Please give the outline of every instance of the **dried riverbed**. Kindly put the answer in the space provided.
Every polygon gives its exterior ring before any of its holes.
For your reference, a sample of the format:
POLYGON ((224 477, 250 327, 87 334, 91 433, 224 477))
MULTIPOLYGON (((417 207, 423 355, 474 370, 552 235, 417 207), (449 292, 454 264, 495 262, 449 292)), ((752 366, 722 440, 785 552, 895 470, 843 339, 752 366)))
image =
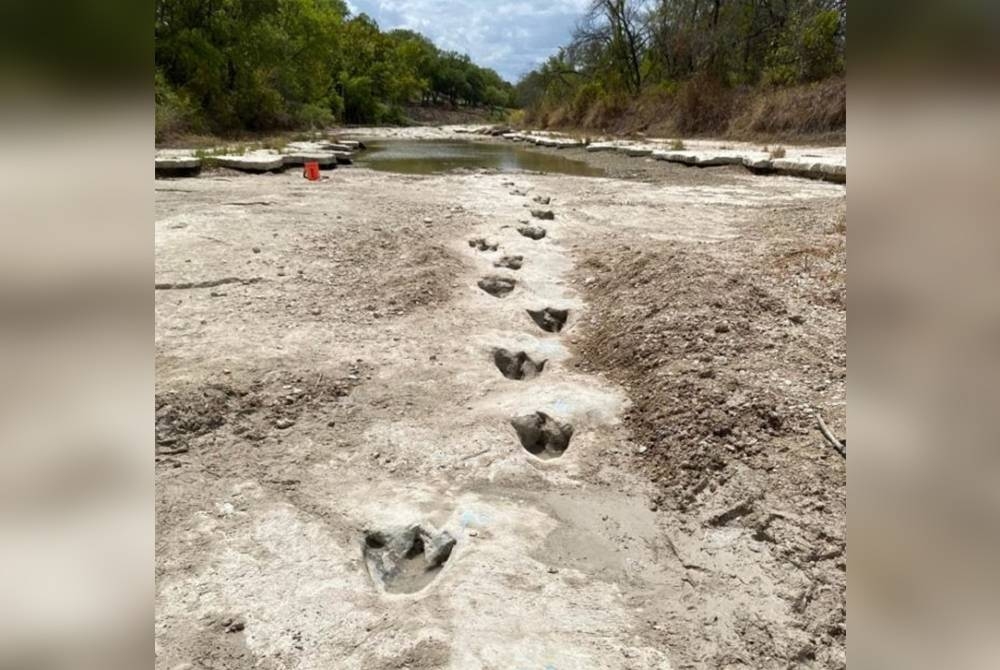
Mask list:
POLYGON ((843 435, 845 380, 845 186, 792 178, 755 176, 735 167, 700 170, 650 160, 564 149, 609 177, 467 171, 436 175, 399 175, 352 166, 307 183, 298 172, 250 175, 214 169, 196 179, 156 181, 157 385, 157 668, 235 668, 845 668, 846 464, 813 427, 815 411, 843 435))

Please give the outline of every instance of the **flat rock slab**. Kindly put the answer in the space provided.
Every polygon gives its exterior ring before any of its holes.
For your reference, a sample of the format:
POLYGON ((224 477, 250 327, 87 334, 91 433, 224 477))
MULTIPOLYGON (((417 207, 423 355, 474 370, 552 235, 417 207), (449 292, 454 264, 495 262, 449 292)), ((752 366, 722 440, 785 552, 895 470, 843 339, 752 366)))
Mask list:
POLYGON ((188 169, 202 166, 202 159, 194 156, 188 157, 159 157, 155 158, 155 167, 167 169, 173 168, 182 169, 188 169))
POLYGON ((644 157, 651 156, 654 149, 641 147, 622 147, 621 149, 628 157, 644 157))
POLYGON ((744 159, 743 163, 745 167, 754 172, 769 173, 774 171, 773 161, 768 158, 748 158, 750 157, 744 159))
POLYGON ((283 161, 286 166, 302 166, 310 162, 317 162, 321 168, 328 169, 332 169, 336 168, 338 161, 337 156, 331 152, 300 152, 287 154, 283 157, 283 161))
POLYGON ((315 152, 322 152, 321 147, 328 143, 324 141, 297 141, 288 143, 283 149, 283 153, 299 153, 304 152, 308 153, 315 152))
POLYGON ((654 151, 651 156, 657 160, 697 167, 713 167, 731 165, 743 165, 745 156, 735 153, 726 153, 670 151, 654 151))
POLYGON ((336 160, 339 165, 353 165, 353 152, 337 151, 330 151, 335 156, 336 160))
POLYGON ((779 174, 844 183, 846 182, 846 165, 825 163, 818 163, 795 160, 774 160, 772 164, 773 170, 779 174))
POLYGON ((830 181, 838 183, 846 183, 846 165, 834 162, 820 162, 805 160, 800 158, 780 159, 772 159, 765 152, 713 151, 673 151, 657 150, 652 153, 653 159, 700 168, 733 165, 740 165, 757 174, 775 174, 830 181))
POLYGON ((319 148, 324 151, 343 152, 351 153, 353 150, 352 146, 351 146, 346 143, 324 143, 319 145, 319 148))
POLYGON ((200 173, 202 166, 202 159, 192 156, 190 157, 156 157, 154 161, 154 171, 156 177, 188 177, 195 176, 200 173))
POLYGON ((215 157, 214 160, 219 166, 240 171, 252 173, 279 172, 285 168, 284 157, 277 154, 247 154, 242 156, 236 155, 215 157))
POLYGON ((608 142, 595 142, 587 145, 587 152, 598 152, 613 151, 618 149, 618 145, 614 143, 608 142))

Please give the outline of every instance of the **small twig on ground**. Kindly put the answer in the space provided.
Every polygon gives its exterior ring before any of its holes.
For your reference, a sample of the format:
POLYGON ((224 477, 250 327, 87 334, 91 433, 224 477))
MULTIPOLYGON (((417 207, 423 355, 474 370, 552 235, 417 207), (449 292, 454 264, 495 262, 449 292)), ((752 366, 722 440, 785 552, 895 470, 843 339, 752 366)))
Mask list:
POLYGON ((202 238, 219 243, 231 246, 231 243, 225 241, 221 239, 206 235, 201 235, 202 238))
POLYGON ((489 453, 492 450, 488 448, 475 453, 464 457, 460 461, 466 461, 489 453))
POLYGON ((847 453, 846 445, 846 441, 841 441, 835 437, 826 424, 821 415, 817 411, 816 416, 819 429, 827 442, 831 446, 843 456, 846 457, 847 453))
POLYGON ((224 285, 240 283, 246 285, 255 284, 263 281, 263 278, 259 277, 245 279, 239 278, 231 277, 222 279, 197 282, 159 283, 154 284, 156 290, 182 290, 193 289, 212 288, 224 285))

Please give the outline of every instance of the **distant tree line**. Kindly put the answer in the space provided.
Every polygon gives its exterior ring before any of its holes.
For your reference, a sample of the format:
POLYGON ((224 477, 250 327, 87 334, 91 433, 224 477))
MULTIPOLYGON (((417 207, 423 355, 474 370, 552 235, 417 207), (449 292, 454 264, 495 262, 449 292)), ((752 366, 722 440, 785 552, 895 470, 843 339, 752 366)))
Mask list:
POLYGON ((155 88, 158 136, 173 132, 199 132, 222 133, 241 130, 260 131, 317 127, 337 122, 356 123, 402 123, 404 106, 410 104, 442 104, 505 108, 517 102, 514 88, 495 71, 477 66, 465 55, 442 51, 421 34, 404 30, 384 32, 367 15, 351 16, 344 0, 155 0, 155 88))
POLYGON ((819 81, 845 73, 847 0, 593 0, 570 43, 537 69, 525 76, 517 86, 519 102, 532 114, 557 109, 570 118, 580 119, 596 106, 619 109, 633 99, 652 94, 688 99, 689 107, 710 105, 726 89, 757 87, 785 87, 819 81))

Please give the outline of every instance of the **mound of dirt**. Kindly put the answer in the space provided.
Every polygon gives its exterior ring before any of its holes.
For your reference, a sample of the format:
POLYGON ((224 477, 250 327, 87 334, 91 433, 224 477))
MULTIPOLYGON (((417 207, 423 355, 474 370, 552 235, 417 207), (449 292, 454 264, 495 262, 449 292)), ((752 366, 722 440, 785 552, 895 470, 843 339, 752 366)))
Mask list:
MULTIPOLYGON (((672 243, 630 245, 597 241, 582 257, 576 279, 586 292, 592 316, 581 323, 577 367, 600 370, 623 385, 634 403, 625 420, 638 447, 634 464, 660 487, 659 505, 699 520, 707 528, 738 526, 749 530, 788 566, 788 583, 794 583, 800 569, 812 583, 796 612, 816 647, 843 651, 846 635, 846 464, 841 455, 827 445, 816 428, 816 412, 820 412, 838 435, 845 435, 846 353, 846 235, 837 221, 823 221, 822 207, 813 211, 757 221, 762 239, 783 240, 762 245, 757 253, 748 253, 746 239, 703 252, 672 243), (817 604, 809 594, 832 588, 834 594, 817 604), (781 236, 762 229, 785 226, 781 236)), ((767 630, 771 646, 755 647, 747 637, 739 653, 755 655, 754 667, 765 667, 768 655, 799 643, 785 630, 767 630)))

